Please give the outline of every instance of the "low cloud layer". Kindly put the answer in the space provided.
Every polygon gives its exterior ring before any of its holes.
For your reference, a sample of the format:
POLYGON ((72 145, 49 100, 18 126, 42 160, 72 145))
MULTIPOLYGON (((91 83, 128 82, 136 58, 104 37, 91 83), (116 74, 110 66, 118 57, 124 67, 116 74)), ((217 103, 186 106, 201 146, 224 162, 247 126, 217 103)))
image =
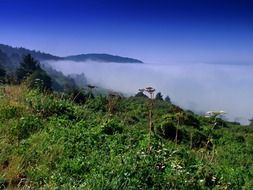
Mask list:
POLYGON ((62 61, 49 61, 48 63, 57 70, 61 71, 65 74, 80 73, 85 73, 89 83, 122 92, 130 95, 137 93, 138 89, 150 86, 154 87, 164 95, 169 95, 173 103, 181 106, 186 109, 191 109, 196 112, 205 112, 211 110, 225 110, 228 114, 225 116, 230 120, 235 120, 243 123, 247 123, 249 119, 253 117, 253 87, 253 66, 247 65, 238 65, 184 64, 170 64, 166 65, 152 64, 126 64, 108 63, 86 62, 62 61))

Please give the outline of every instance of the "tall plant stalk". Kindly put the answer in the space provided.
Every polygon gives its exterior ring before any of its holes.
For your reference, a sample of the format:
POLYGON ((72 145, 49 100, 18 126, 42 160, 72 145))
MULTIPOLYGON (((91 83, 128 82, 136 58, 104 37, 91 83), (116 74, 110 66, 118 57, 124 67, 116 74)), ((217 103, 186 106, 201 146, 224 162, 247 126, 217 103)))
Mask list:
POLYGON ((149 93, 150 97, 149 102, 149 120, 148 124, 149 132, 149 144, 148 146, 150 151, 151 132, 152 134, 153 124, 153 105, 154 95, 155 89, 152 87, 148 87, 144 90, 149 93))

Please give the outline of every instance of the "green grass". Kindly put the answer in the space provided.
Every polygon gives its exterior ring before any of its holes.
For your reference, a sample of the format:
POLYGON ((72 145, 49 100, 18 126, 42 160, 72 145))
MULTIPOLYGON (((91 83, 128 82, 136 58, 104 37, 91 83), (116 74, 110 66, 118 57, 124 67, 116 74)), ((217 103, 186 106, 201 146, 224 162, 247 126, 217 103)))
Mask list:
POLYGON ((252 127, 243 126, 221 121, 217 129, 211 131, 212 121, 206 118, 196 115, 189 111, 185 113, 184 121, 177 126, 175 106, 162 101, 155 101, 154 106, 154 131, 149 136, 148 123, 148 100, 144 98, 122 98, 110 104, 110 98, 98 96, 88 100, 83 104, 76 104, 64 96, 51 93, 41 93, 35 90, 29 90, 24 86, 4 86, 5 90, 1 89, 0 104, 0 189, 133 189, 253 189, 253 131, 252 127), (175 127, 179 128, 178 144, 174 143, 175 127), (210 146, 204 148, 209 136, 211 141, 210 146))

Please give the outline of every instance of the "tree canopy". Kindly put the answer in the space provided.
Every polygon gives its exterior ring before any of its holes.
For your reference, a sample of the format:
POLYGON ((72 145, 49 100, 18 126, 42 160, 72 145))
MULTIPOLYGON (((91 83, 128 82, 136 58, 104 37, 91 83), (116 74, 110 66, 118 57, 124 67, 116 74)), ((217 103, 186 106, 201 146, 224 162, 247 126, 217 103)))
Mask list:
POLYGON ((171 100, 169 96, 166 96, 164 100, 169 103, 171 103, 171 100))
POLYGON ((4 68, 0 65, 0 83, 3 83, 5 80, 6 72, 4 68))
POLYGON ((148 98, 148 96, 144 94, 144 93, 140 91, 141 92, 138 92, 135 96, 135 97, 139 97, 148 98))
POLYGON ((34 87, 42 89, 51 89, 52 81, 48 74, 40 67, 40 63, 34 59, 31 55, 32 54, 27 54, 29 55, 24 56, 19 68, 17 69, 16 74, 18 82, 20 82, 26 79, 27 79, 28 85, 30 87, 34 88, 34 87))
POLYGON ((48 75, 44 70, 38 70, 34 72, 28 77, 27 82, 29 87, 33 88, 37 88, 43 90, 43 89, 48 90, 50 90, 51 89, 52 81, 50 77, 48 75))
POLYGON ((29 54, 24 56, 22 62, 20 63, 20 67, 17 69, 16 74, 18 82, 20 82, 25 79, 35 71, 37 70, 41 70, 39 62, 34 59, 31 55, 32 54, 29 54))
POLYGON ((163 96, 162 96, 161 92, 158 92, 155 97, 156 100, 163 100, 163 96))

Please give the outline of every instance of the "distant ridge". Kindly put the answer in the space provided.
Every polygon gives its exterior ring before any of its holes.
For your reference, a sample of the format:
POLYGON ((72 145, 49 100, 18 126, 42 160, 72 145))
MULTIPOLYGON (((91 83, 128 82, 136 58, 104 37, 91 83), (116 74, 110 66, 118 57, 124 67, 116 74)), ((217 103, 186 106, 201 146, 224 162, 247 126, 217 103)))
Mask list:
POLYGON ((23 55, 30 54, 36 59, 40 61, 49 60, 62 60, 83 61, 87 61, 89 60, 101 62, 106 62, 125 63, 143 63, 143 62, 137 59, 130 58, 107 54, 100 54, 96 53, 84 54, 68 56, 64 57, 56 56, 51 54, 33 50, 31 50, 21 47, 13 47, 8 45, 0 44, 0 53, 5 54, 8 58, 11 61, 12 65, 18 65, 23 56, 23 55))
POLYGON ((21 57, 21 59, 23 55, 30 54, 35 58, 41 61, 44 60, 58 60, 62 59, 61 57, 52 55, 47 53, 42 52, 34 50, 30 50, 22 47, 13 47, 8 45, 0 44, 0 50, 4 53, 10 58, 16 58, 21 57))
POLYGON ((107 54, 100 54, 92 53, 90 54, 83 54, 71 56, 64 57, 64 59, 68 60, 79 61, 87 61, 89 60, 103 62, 107 62, 124 63, 144 63, 141 61, 136 59, 125 57, 118 56, 107 54))

